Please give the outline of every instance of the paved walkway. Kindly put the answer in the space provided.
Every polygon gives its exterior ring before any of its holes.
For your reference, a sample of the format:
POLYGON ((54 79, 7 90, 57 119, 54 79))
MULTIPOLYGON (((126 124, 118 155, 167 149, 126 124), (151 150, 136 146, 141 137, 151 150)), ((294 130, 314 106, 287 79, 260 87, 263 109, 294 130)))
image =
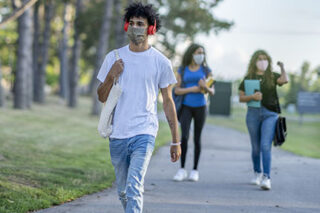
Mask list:
MULTIPOLYGON (((144 213, 229 213, 247 212, 258 213, 285 213, 298 213, 320 212, 320 160, 301 157, 274 148, 273 152, 272 179, 272 191, 262 191, 259 187, 247 184, 251 177, 251 168, 249 138, 246 134, 225 128, 206 125, 203 137, 203 146, 199 169, 200 173, 200 181, 195 183, 187 181, 177 183, 170 180, 180 165, 171 163, 169 159, 169 146, 161 148, 152 159, 146 176, 144 197, 145 201, 144 213)), ((116 195, 116 188, 112 188, 96 194, 90 195, 60 206, 40 211, 38 213, 119 213, 123 212, 116 195)), ((192 153, 193 149, 191 145, 187 158, 187 169, 191 170, 193 160, 192 153)))

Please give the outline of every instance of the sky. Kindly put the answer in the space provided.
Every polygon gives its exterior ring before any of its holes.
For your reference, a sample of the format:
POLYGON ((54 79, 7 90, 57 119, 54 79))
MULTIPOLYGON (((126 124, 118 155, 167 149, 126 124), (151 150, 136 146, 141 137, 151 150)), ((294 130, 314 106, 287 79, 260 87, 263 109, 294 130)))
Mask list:
POLYGON ((235 23, 231 30, 221 32, 216 36, 213 32, 209 35, 201 35, 197 36, 195 41, 205 46, 207 54, 207 61, 210 67, 213 71, 213 76, 229 80, 233 80, 241 78, 245 75, 250 58, 254 51, 258 49, 264 49, 269 53, 273 61, 273 70, 280 73, 280 69, 276 65, 277 60, 284 63, 286 71, 296 73, 300 71, 301 66, 304 61, 310 62, 312 69, 320 65, 320 0, 224 0, 213 11, 215 17, 221 19, 233 21, 235 23))

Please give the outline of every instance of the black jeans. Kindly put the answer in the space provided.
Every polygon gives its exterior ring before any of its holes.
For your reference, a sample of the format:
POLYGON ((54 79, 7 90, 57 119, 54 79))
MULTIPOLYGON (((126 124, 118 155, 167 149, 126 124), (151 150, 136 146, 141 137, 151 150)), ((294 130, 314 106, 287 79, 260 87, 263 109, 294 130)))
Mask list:
POLYGON ((181 167, 184 168, 185 164, 187 150, 188 146, 188 142, 191 123, 192 119, 194 119, 194 161, 193 170, 197 170, 200 155, 201 149, 201 133, 205 122, 206 112, 206 106, 196 107, 191 107, 184 105, 183 106, 180 119, 181 128, 182 132, 181 143, 181 147, 182 151, 181 156, 181 167))

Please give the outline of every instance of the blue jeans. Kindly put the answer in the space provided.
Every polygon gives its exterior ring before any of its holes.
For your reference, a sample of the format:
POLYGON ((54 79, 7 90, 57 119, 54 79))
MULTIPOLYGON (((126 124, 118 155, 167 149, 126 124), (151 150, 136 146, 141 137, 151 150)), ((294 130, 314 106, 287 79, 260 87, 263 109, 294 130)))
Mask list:
POLYGON ((133 137, 124 139, 118 139, 110 138, 109 141, 111 160, 115 170, 116 179, 116 183, 118 191, 119 198, 126 213, 141 213, 143 208, 144 179, 147 169, 154 147, 155 137, 150 135, 138 135, 133 137))
POLYGON ((252 153, 252 159, 254 172, 261 173, 261 153, 262 155, 262 159, 263 171, 264 175, 270 178, 271 159, 271 155, 272 141, 274 137, 275 132, 276 122, 278 118, 278 114, 269 110, 264 107, 258 108, 248 107, 247 115, 246 118, 246 122, 250 137, 251 141, 252 153))

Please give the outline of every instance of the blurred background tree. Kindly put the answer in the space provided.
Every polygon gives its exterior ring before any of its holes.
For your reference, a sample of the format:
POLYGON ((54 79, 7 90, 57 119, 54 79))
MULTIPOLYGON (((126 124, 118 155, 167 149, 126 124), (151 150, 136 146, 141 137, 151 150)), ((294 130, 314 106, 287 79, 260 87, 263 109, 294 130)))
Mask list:
MULTIPOLYGON (((5 105, 4 100, 5 102, 4 98, 4 95, 3 88, 1 84, 1 83, 0 84, 0 107, 3 107, 5 105)), ((0 82, 1 82, 2 81, 2 77, 1 64, 1 60, 0 63, 0 82)))
POLYGON ((220 20, 214 16, 214 8, 218 6, 223 0, 210 1, 202 0, 160 0, 156 1, 152 1, 157 8, 161 8, 159 10, 163 24, 163 26, 159 33, 158 39, 159 43, 155 45, 163 50, 169 58, 173 57, 176 52, 177 43, 178 44, 187 40, 193 41, 196 35, 203 33, 209 34, 209 32, 213 31, 217 34, 223 30, 229 30, 233 24, 233 22, 220 20))
POLYGON ((293 104, 296 105, 297 103, 297 99, 298 93, 299 91, 320 92, 320 82, 319 75, 320 67, 318 66, 317 68, 311 69, 311 66, 309 62, 305 61, 302 65, 300 71, 297 73, 290 73, 289 76, 289 85, 288 90, 284 95, 285 102, 285 106, 286 108, 289 104, 293 104))
MULTIPOLYGON (((42 0, 16 0, 8 1, 0 0, 0 23, 2 27, 0 31, 0 59, 2 63, 2 83, 7 92, 3 96, 14 98, 16 108, 30 108, 32 101, 44 104, 46 94, 52 92, 60 95, 61 99, 70 107, 76 107, 78 94, 86 94, 93 97, 92 114, 98 114, 100 105, 95 96, 98 83, 96 79, 97 73, 106 53, 112 49, 124 46, 128 41, 123 28, 123 19, 124 9, 134 0, 66 0, 62 1, 42 0), (4 23, 3 22, 9 18, 17 15, 17 11, 24 11, 22 15, 4 23)), ((192 42, 196 35, 213 31, 217 33, 223 30, 229 30, 233 23, 228 21, 218 20, 213 14, 214 9, 222 0, 211 1, 199 0, 144 0, 143 3, 152 3, 158 10, 161 16, 163 26, 156 38, 155 46, 171 59, 177 56, 176 49, 178 45, 187 41, 192 42)))
MULTIPOLYGON (((14 108, 21 109, 31 108, 32 96, 32 44, 33 40, 32 33, 32 18, 30 9, 27 9, 18 19, 18 25, 17 29, 18 33, 18 37, 17 60, 17 68, 15 73, 14 90, 14 108)), ((16 8, 15 1, 12 1, 14 10, 16 8)), ((23 0, 23 3, 27 3, 27 0, 23 0)))

